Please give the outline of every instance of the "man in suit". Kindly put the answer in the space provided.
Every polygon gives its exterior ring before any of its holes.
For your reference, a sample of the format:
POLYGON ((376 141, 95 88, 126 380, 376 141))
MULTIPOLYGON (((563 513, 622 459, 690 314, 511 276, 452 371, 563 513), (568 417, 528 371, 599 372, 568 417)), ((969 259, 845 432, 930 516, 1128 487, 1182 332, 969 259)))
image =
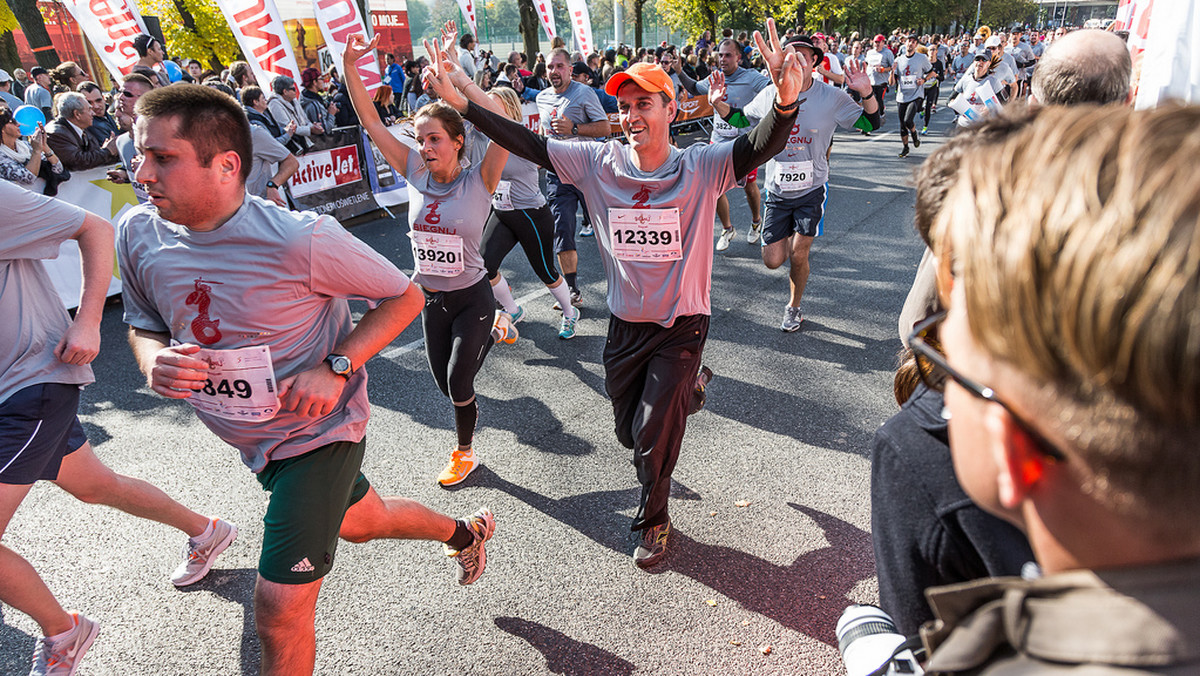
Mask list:
POLYGON ((91 138, 87 130, 93 125, 93 111, 84 95, 76 92, 70 92, 59 95, 59 108, 60 116, 47 126, 47 141, 49 146, 62 160, 69 171, 85 170, 117 161, 116 140, 115 134, 110 134, 103 143, 91 138))
POLYGON ((120 130, 116 120, 109 114, 103 90, 95 82, 86 81, 78 85, 77 91, 84 96, 88 103, 93 117, 93 123, 87 130, 88 135, 95 141, 102 145, 110 135, 119 134, 120 130))

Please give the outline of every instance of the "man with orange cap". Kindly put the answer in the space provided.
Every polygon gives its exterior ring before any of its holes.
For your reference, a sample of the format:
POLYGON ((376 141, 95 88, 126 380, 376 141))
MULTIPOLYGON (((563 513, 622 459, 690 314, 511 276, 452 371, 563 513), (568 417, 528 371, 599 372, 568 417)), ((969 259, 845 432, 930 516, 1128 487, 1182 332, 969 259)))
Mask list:
MULTIPOLYGON (((725 144, 695 144, 683 150, 670 144, 669 126, 677 111, 674 84, 661 66, 639 62, 612 77, 604 89, 618 99, 619 119, 627 144, 614 140, 601 144, 565 143, 536 135, 515 122, 489 112, 470 101, 456 86, 477 96, 474 85, 455 75, 453 62, 442 58, 439 71, 430 78, 430 85, 480 131, 515 154, 554 171, 585 193, 608 283, 607 302, 612 313, 604 354, 606 389, 613 403, 617 439, 632 451, 642 494, 631 529, 640 535, 632 558, 643 569, 658 563, 666 553, 671 524, 667 508, 671 476, 679 453, 709 324, 713 242, 710 229, 719 196, 784 147, 796 113, 805 62, 781 46, 773 20, 767 20, 769 38, 754 34, 778 91, 776 103, 752 132, 725 144)), ((723 76, 714 73, 714 86, 723 87, 723 76)))

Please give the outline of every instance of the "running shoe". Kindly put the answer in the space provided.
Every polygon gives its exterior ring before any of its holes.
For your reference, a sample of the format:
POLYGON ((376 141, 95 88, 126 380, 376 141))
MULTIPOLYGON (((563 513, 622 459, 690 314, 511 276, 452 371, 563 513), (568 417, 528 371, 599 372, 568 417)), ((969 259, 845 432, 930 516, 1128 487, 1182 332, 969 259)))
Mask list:
POLYGON ((728 228, 723 230, 715 246, 715 250, 719 252, 727 250, 731 242, 736 235, 736 230, 733 228, 728 228))
POLYGON ((492 331, 492 335, 497 344, 501 342, 511 345, 517 341, 519 334, 510 317, 507 312, 497 312, 492 331))
POLYGON ((171 581, 178 588, 196 583, 205 577, 215 562, 216 558, 237 538, 238 530, 235 525, 220 519, 212 519, 212 534, 206 539, 198 541, 194 538, 189 538, 183 552, 185 559, 172 574, 171 581))
POLYGON ((486 559, 485 544, 493 535, 495 528, 495 521, 493 513, 485 507, 464 519, 473 537, 473 542, 461 550, 456 551, 452 549, 448 545, 444 545, 445 554, 454 560, 457 565, 456 578, 459 585, 470 585, 478 579, 486 567, 486 559))
POLYGON ((752 223, 746 237, 747 244, 754 244, 758 242, 761 236, 762 226, 761 222, 757 223, 752 223))
POLYGON ((585 237, 592 237, 594 234, 594 229, 590 223, 583 226, 578 236, 585 237))
POLYGON ((513 313, 509 313, 511 321, 514 324, 519 323, 523 319, 525 312, 522 306, 517 305, 517 310, 513 313))
POLYGON ((464 481, 479 463, 472 449, 462 450, 456 448, 452 453, 451 459, 444 470, 439 475, 437 481, 443 486, 452 486, 464 481))
POLYGON ((861 135, 866 136, 872 136, 870 132, 864 129, 860 129, 860 131, 861 135))
POLYGON ((71 616, 75 624, 74 628, 64 637, 54 641, 44 637, 39 640, 35 649, 30 676, 73 676, 76 672, 79 663, 99 633, 99 624, 77 612, 72 612, 71 616))
POLYGON ((800 329, 803 319, 800 308, 789 306, 785 308, 785 316, 781 325, 782 332, 794 332, 800 329))
POLYGON ((898 157, 903 158, 907 157, 909 154, 910 150, 908 146, 906 144, 900 152, 898 156, 898 157))
POLYGON ((577 323, 582 313, 576 311, 575 317, 571 318, 564 314, 560 325, 560 330, 558 336, 560 339, 567 340, 574 338, 576 334, 577 323))
MULTIPOLYGON (((570 295, 572 307, 582 307, 582 292, 578 289, 572 289, 570 295)), ((563 311, 560 303, 556 301, 551 308, 556 311, 563 311)))
POLYGON ((920 135, 915 133, 914 133, 912 138, 914 147, 920 147, 921 143, 920 135))
POLYGON ((641 533, 639 543, 633 554, 634 561, 637 566, 644 569, 654 566, 666 555, 671 526, 670 519, 665 523, 645 529, 641 533))
POLYGON ((921 129, 921 134, 923 135, 927 135, 928 133, 928 128, 929 127, 925 126, 921 129))

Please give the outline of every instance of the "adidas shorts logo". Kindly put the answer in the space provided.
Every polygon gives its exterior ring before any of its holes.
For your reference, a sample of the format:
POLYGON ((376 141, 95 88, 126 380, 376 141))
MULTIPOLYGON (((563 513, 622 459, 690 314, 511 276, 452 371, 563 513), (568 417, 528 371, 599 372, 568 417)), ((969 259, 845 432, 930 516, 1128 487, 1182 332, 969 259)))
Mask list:
POLYGON ((291 572, 303 573, 308 572, 312 572, 316 569, 311 563, 307 557, 306 557, 291 568, 291 572))

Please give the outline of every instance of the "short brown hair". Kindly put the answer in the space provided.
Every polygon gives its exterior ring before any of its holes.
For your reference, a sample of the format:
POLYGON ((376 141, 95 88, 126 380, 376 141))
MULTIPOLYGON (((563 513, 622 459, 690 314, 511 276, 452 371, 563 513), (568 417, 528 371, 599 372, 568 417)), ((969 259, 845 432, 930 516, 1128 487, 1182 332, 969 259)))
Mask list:
POLYGON ((1029 118, 1003 143, 984 152, 969 153, 937 219, 939 257, 953 256, 957 284, 962 284, 970 334, 1001 370, 1023 385, 1004 393, 1067 451, 1083 489, 1110 512, 1135 520, 1159 539, 1198 535, 1200 523, 1189 517, 1200 508, 1200 332, 1200 172, 1194 159, 1200 154, 1200 107, 1169 105, 1143 112, 1112 105, 1039 108, 998 113, 1029 118))
POLYGON ((250 126, 245 112, 231 96, 207 86, 177 82, 173 86, 154 89, 138 99, 135 109, 137 118, 176 117, 178 138, 188 141, 194 149, 201 164, 209 167, 217 154, 229 151, 237 152, 241 160, 240 174, 243 183, 249 175, 252 161, 252 147, 250 126))

